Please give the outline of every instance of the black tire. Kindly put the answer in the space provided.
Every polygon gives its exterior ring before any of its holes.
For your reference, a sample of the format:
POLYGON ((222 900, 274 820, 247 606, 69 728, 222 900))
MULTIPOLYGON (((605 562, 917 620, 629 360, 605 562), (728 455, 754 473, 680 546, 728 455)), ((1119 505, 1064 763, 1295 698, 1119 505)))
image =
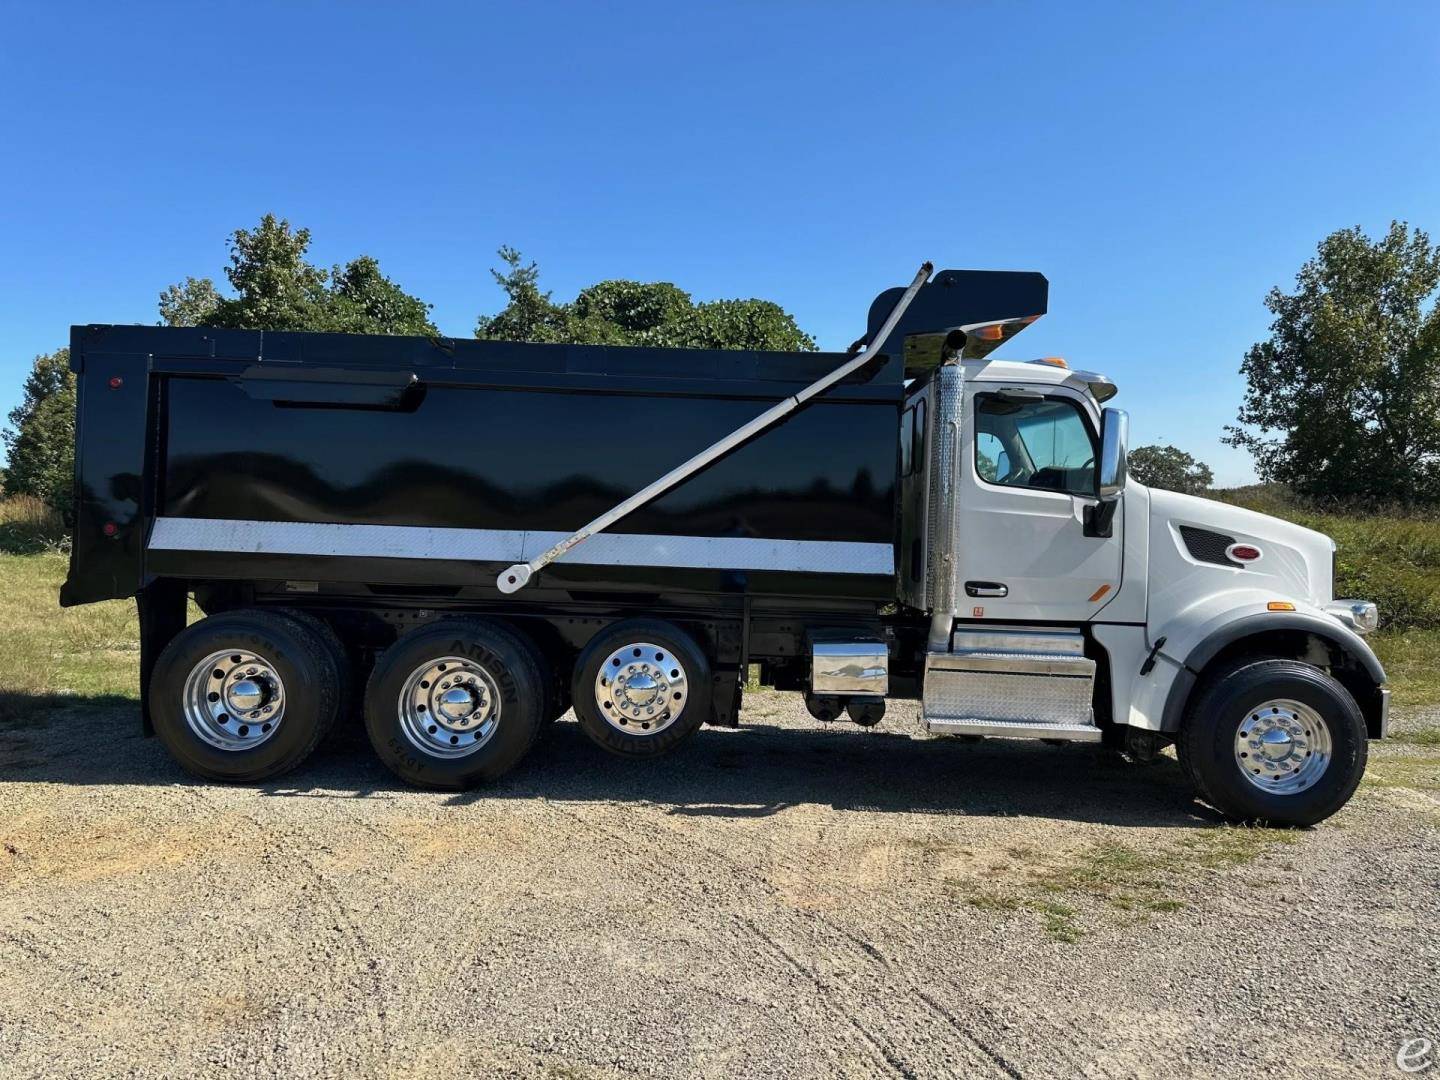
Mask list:
POLYGON ((1348 691, 1329 675, 1309 665, 1292 660, 1254 659, 1231 665, 1206 678, 1190 708, 1177 743, 1178 756, 1199 797, 1232 821, 1308 827, 1328 818, 1345 805, 1355 791, 1364 772, 1368 751, 1367 731, 1362 714, 1348 691), (1260 705, 1274 701, 1292 701, 1308 707, 1326 727, 1332 751, 1326 769, 1305 789, 1285 794, 1262 790, 1248 779, 1236 757, 1236 737, 1260 705))
POLYGON ((542 676, 535 657, 534 647, 513 630, 477 619, 448 619, 406 634, 379 657, 366 686, 364 710, 367 733, 375 750, 384 764, 410 785, 443 790, 461 790, 495 780, 517 765, 533 746, 541 725, 545 699, 542 676), (472 662, 486 673, 498 692, 499 708, 493 732, 473 751, 460 751, 465 756, 447 756, 421 743, 422 736, 407 732, 398 703, 407 681, 426 661, 454 655, 472 662))
POLYGON ((569 675, 553 663, 550 668, 552 693, 547 700, 547 723, 554 723, 570 711, 572 705, 569 675))
POLYGON ((819 695, 807 692, 804 697, 804 702, 807 710, 812 717, 824 723, 830 723, 838 720, 845 710, 847 705, 847 699, 834 695, 819 695))
POLYGON ((244 610, 213 615, 189 626, 173 639, 160 656, 150 679, 149 700, 156 733, 176 761, 190 773, 211 780, 245 783, 276 777, 299 766, 311 753, 334 721, 340 698, 340 675, 327 644, 307 625, 275 612, 244 610), (205 741, 187 719, 185 701, 187 681, 204 658, 232 649, 265 657, 280 678, 284 696, 283 716, 270 737, 252 747, 225 749, 205 741))
POLYGON ((531 637, 516 628, 515 635, 530 651, 541 679, 542 695, 541 724, 552 723, 569 710, 569 696, 568 681, 563 678, 558 667, 538 644, 531 637))
MULTIPOLYGON (((592 639, 578 657, 571 686, 572 706, 584 731, 597 744, 620 757, 653 758, 672 751, 693 737, 709 716, 712 695, 710 662, 691 637, 675 626, 661 620, 635 619, 615 623, 592 639), (655 645, 655 655, 679 660, 679 666, 668 670, 684 671, 681 710, 656 730, 646 730, 651 722, 636 720, 626 731, 606 719, 604 707, 596 698, 596 684, 602 667, 616 650, 643 644, 655 645)), ((653 655, 642 658, 648 663, 662 663, 653 655)))
POLYGON ((356 701, 355 669, 349 651, 338 634, 329 623, 317 616, 301 610, 287 607, 279 609, 279 613, 304 625, 317 635, 334 661, 339 679, 339 702, 331 721, 322 737, 330 731, 341 718, 350 718, 356 701))

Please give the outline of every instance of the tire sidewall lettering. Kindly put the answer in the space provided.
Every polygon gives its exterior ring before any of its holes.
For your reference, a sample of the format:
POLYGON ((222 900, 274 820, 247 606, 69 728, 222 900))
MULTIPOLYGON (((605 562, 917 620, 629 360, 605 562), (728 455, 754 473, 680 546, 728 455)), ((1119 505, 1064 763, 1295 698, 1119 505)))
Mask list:
POLYGON ((449 651, 472 661, 481 666, 494 681, 506 704, 518 703, 520 699, 519 689, 512 671, 497 655, 477 642, 457 638, 449 645, 449 651))

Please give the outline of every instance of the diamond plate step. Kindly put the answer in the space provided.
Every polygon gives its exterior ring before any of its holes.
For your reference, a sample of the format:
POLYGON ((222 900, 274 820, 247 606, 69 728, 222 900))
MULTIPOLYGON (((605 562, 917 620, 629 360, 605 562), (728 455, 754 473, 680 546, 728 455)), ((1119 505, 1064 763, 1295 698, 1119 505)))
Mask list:
POLYGON ((1095 662, 1084 654, 1084 638, 1078 630, 987 628, 959 630, 953 636, 952 650, 927 654, 922 698, 923 714, 929 732, 1093 741, 1101 737, 1093 719, 1095 662))

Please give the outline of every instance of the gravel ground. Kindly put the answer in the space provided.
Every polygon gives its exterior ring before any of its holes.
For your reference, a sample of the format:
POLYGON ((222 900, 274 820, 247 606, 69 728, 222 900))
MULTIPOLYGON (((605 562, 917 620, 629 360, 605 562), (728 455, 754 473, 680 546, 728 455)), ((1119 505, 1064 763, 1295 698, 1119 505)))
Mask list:
POLYGON ((499 786, 460 797, 401 789, 352 732, 334 739, 299 773, 256 788, 191 783, 137 727, 132 706, 69 707, 40 726, 0 728, 0 1076, 873 1076, 1398 1075, 1394 1056, 1407 1037, 1440 1038, 1440 840, 1439 751, 1392 743, 1377 749, 1379 777, 1336 819, 1304 834, 1221 828, 1187 796, 1174 760, 1130 766, 1083 747, 923 740, 903 709, 874 731, 816 725, 790 696, 753 694, 742 731, 705 730, 681 755, 642 766, 605 756, 568 719, 554 726, 526 764, 499 786))

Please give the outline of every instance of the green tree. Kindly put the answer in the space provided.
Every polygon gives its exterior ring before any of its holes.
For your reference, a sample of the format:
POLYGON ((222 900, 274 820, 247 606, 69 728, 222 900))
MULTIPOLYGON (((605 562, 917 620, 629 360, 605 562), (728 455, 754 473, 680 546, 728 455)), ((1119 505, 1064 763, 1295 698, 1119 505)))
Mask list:
POLYGON ((376 259, 366 255, 328 271, 307 261, 311 232, 267 213, 253 230, 238 229, 230 239, 230 264, 224 272, 236 296, 223 296, 210 278, 187 278, 183 284, 172 285, 161 294, 159 308, 163 323, 174 326, 208 325, 226 328, 323 331, 378 334, 439 335, 429 316, 430 305, 407 293, 382 273, 376 259))
POLYGON ((496 316, 480 316, 474 335, 481 339, 550 343, 576 341, 573 326, 575 319, 567 307, 554 304, 549 291, 541 292, 538 283, 538 268, 534 262, 524 266, 519 251, 509 247, 501 247, 497 253, 509 270, 492 269, 491 274, 507 295, 508 301, 505 308, 496 316))
POLYGON ((1241 369, 1249 384, 1236 425, 1227 429, 1226 442, 1252 451, 1261 479, 1288 484, 1304 495, 1372 500, 1435 501, 1440 495, 1440 310, 1434 301, 1440 282, 1440 251, 1424 232, 1393 221, 1385 237, 1372 243, 1359 227, 1334 232, 1319 244, 1317 255, 1302 266, 1291 294, 1273 288, 1265 302, 1275 317, 1269 338, 1248 350, 1241 369))
POLYGON ((507 306, 494 316, 482 316, 476 324, 476 337, 493 340, 695 348, 812 351, 817 347, 812 337, 798 328, 793 317, 776 303, 759 299, 727 300, 695 303, 687 292, 668 282, 644 283, 625 280, 606 280, 581 290, 573 302, 561 305, 539 286, 539 270, 534 262, 525 263, 517 250, 502 246, 498 254, 507 269, 491 271, 507 297, 507 306))
POLYGON ((1128 454, 1128 469, 1144 485, 1189 494, 1201 494, 1213 485, 1212 469, 1188 453, 1170 445, 1150 445, 1137 448, 1128 454))
POLYGON ((69 370, 69 350, 62 348, 53 353, 37 356, 22 389, 22 402, 9 413, 10 428, 3 433, 6 455, 5 494, 32 494, 52 505, 69 519, 73 508, 74 435, 76 395, 74 374, 69 370))
POLYGON ((176 327, 215 325, 222 298, 211 279, 187 277, 183 284, 172 284, 161 295, 158 308, 164 325, 176 327))
POLYGON ((438 331, 429 318, 430 305, 405 292, 393 281, 382 274, 377 260, 369 256, 362 256, 341 267, 332 268, 327 300, 333 330, 344 332, 438 336, 438 331))

